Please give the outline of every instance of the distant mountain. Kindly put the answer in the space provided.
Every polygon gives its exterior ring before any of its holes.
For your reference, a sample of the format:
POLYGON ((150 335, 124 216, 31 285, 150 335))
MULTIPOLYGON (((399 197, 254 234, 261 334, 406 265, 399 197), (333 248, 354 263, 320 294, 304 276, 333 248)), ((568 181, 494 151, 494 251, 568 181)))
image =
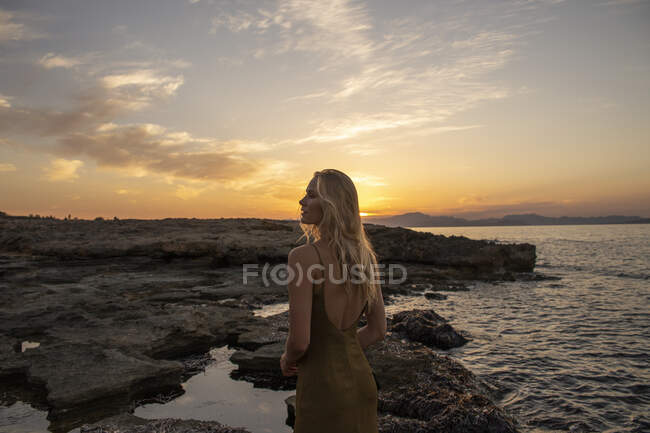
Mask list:
POLYGON ((533 225, 578 225, 601 224, 643 224, 650 223, 650 218, 644 218, 637 216, 624 216, 614 215, 598 217, 550 217, 534 214, 521 214, 507 215, 501 218, 491 218, 472 220, 450 216, 434 216, 416 212, 384 217, 364 217, 363 222, 390 226, 413 227, 445 227, 468 226, 510 226, 533 225))

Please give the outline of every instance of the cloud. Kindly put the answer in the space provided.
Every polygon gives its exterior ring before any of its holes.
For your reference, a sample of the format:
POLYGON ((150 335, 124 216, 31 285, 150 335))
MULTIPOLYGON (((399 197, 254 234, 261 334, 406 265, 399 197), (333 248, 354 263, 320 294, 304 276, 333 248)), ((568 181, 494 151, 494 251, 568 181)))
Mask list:
POLYGON ((340 149, 344 154, 349 154, 353 155, 366 156, 374 155, 383 152, 375 143, 349 143, 341 146, 340 149))
POLYGON ((212 19, 212 26, 209 32, 211 34, 215 34, 220 27, 225 27, 232 32, 239 32, 253 27, 258 29, 267 27, 269 26, 262 23, 268 23, 268 20, 256 21, 253 16, 247 13, 241 13, 236 15, 222 14, 212 19))
POLYGON ((349 139, 360 135, 388 129, 398 128, 403 126, 416 124, 429 119, 391 113, 380 113, 366 116, 357 115, 350 119, 327 121, 322 121, 314 131, 312 135, 303 138, 296 141, 297 143, 312 142, 329 142, 349 139))
POLYGON ((0 172, 12 172, 17 170, 15 166, 11 163, 0 163, 0 172))
POLYGON ((67 160, 62 158, 58 158, 50 161, 50 166, 43 169, 45 173, 46 178, 52 181, 71 181, 79 177, 77 170, 83 166, 83 161, 79 160, 67 160))
POLYGON ((327 53, 331 59, 341 57, 350 58, 354 57, 365 58, 372 49, 372 42, 365 33, 372 28, 369 15, 364 7, 345 0, 337 0, 326 2, 315 0, 288 0, 279 2, 273 10, 258 8, 254 11, 237 11, 233 13, 222 12, 212 19, 210 33, 215 34, 221 27, 235 33, 250 31, 261 36, 273 30, 277 32, 278 42, 268 52, 278 54, 294 51, 327 53))
POLYGON ((101 80, 102 86, 112 92, 116 101, 130 109, 137 110, 141 109, 149 105, 154 99, 165 98, 173 96, 184 82, 183 75, 170 76, 172 75, 164 75, 156 71, 149 69, 143 70, 137 70, 119 74, 106 75, 101 80))
POLYGON ((131 125, 118 127, 103 132, 85 133, 70 133, 57 139, 58 146, 55 151, 64 156, 84 156, 93 159, 100 167, 131 168, 138 168, 147 172, 167 175, 177 178, 211 181, 223 181, 253 175, 257 169, 256 164, 232 152, 222 149, 207 151, 200 150, 205 144, 201 142, 197 143, 183 141, 171 144, 166 135, 148 125, 131 125), (192 150, 192 144, 199 149, 192 150))
POLYGON ((13 133, 46 136, 56 136, 74 130, 83 131, 113 118, 125 108, 118 99, 112 98, 103 88, 94 88, 83 92, 75 97, 75 109, 64 111, 46 108, 8 107, 0 105, 0 129, 5 134, 13 133))
POLYGON ((362 184, 368 186, 377 187, 382 186, 386 186, 387 184, 382 177, 372 175, 362 174, 355 173, 350 176, 355 184, 362 184))
POLYGON ((457 203, 461 205, 466 205, 479 203, 484 202, 488 198, 485 196, 479 195, 474 193, 470 193, 457 199, 457 203))
POLYGON ((210 188, 204 187, 193 187, 181 184, 176 186, 176 189, 174 195, 179 198, 183 200, 187 200, 195 198, 205 191, 210 188))
POLYGON ((155 101, 162 101, 174 95, 183 83, 183 75, 172 76, 148 69, 107 75, 100 78, 97 85, 81 92, 74 97, 74 108, 67 111, 45 108, 14 107, 8 103, 8 97, 0 96, 0 129, 5 133, 23 133, 50 136, 62 135, 71 131, 79 132, 93 130, 110 124, 111 120, 129 111, 141 110, 149 106, 155 101))
POLYGON ((112 33, 118 35, 124 35, 127 33, 127 29, 128 30, 126 25, 115 25, 111 30, 112 33))
POLYGON ((0 108, 10 108, 11 106, 10 102, 9 101, 10 97, 0 94, 0 108))
POLYGON ((68 69, 78 65, 82 63, 81 59, 66 57, 52 53, 48 53, 39 59, 38 63, 42 66, 47 69, 58 68, 64 68, 68 69))
MULTIPOLYGON (((355 140, 362 136, 378 132, 393 134, 420 130, 424 134, 438 133, 472 127, 444 125, 454 116, 487 101, 506 98, 517 92, 500 82, 493 81, 488 74, 505 67, 523 43, 521 29, 535 10, 558 2, 553 0, 523 0, 496 4, 476 2, 475 6, 459 8, 440 6, 434 18, 415 16, 382 21, 381 14, 371 15, 371 8, 362 3, 343 0, 324 2, 313 0, 281 0, 276 7, 220 13, 213 23, 213 31, 224 28, 236 33, 251 32, 263 47, 265 56, 296 52, 309 53, 309 63, 316 63, 320 71, 331 70, 329 81, 300 95, 290 96, 283 101, 307 107, 319 107, 322 121, 309 133, 292 141, 297 144, 355 140), (493 25, 484 15, 499 13, 498 8, 514 17, 493 25)), ((261 47, 253 47, 247 52, 256 53, 261 47)))
POLYGON ((649 1, 647 0, 612 0, 596 4, 599 6, 615 6, 613 7, 620 6, 631 5, 647 3, 649 1))
MULTIPOLYGON (((165 98, 175 91, 180 80, 150 71, 137 71, 130 73, 109 75, 100 80, 101 85, 77 95, 74 108, 64 111, 45 108, 9 107, 0 107, 0 129, 5 134, 37 135, 46 138, 53 138, 53 143, 41 139, 38 144, 27 145, 32 151, 46 152, 68 160, 83 158, 94 160, 99 168, 110 168, 133 176, 162 175, 180 179, 221 182, 253 177, 263 164, 243 157, 250 149, 265 150, 264 144, 240 142, 235 146, 229 146, 212 139, 195 137, 184 131, 167 131, 164 127, 154 124, 134 124, 120 125, 112 121, 124 112, 165 98)), ((65 165, 62 161, 48 171, 50 179, 72 178, 75 172, 70 164, 65 165)))
POLYGON ((15 21, 16 15, 12 12, 0 9, 0 43, 9 41, 30 40, 41 38, 43 35, 36 32, 24 24, 15 21))

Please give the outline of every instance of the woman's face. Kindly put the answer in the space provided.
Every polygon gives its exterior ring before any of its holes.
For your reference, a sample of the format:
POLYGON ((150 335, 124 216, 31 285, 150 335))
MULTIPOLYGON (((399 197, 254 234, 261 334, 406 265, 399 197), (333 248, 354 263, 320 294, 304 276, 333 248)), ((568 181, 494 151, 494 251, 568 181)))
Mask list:
POLYGON ((316 178, 312 178, 312 179, 307 187, 305 196, 299 201, 301 208, 301 223, 306 224, 317 224, 321 221, 323 214, 321 204, 321 200, 316 190, 316 178))

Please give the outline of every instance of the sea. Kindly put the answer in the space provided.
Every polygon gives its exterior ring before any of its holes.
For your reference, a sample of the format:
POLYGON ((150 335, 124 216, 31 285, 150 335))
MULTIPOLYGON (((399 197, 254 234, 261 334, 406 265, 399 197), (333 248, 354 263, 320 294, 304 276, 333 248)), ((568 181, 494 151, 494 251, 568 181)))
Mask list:
MULTIPOLYGON (((462 347, 439 352, 453 357, 482 379, 499 388, 500 399, 494 402, 521 421, 520 431, 530 433, 579 432, 650 432, 650 224, 564 225, 488 227, 440 227, 412 228, 417 231, 495 241, 501 243, 530 243, 536 245, 537 258, 535 271, 545 276, 558 278, 523 282, 471 283, 469 291, 446 292, 446 300, 430 300, 420 296, 402 296, 386 307, 387 315, 414 308, 431 308, 447 319, 454 328, 468 333, 472 339, 462 347)), ((235 350, 223 347, 212 349, 213 363, 183 384, 184 394, 169 401, 139 406, 133 414, 145 418, 169 417, 214 420, 233 426, 245 427, 254 433, 292 432, 286 424, 286 399, 296 391, 275 391, 254 387, 250 383, 231 379, 229 373, 236 368, 228 359, 235 350)), ((46 413, 19 402, 9 407, 0 407, 0 432, 47 432, 46 413)), ((268 305, 255 313, 264 316, 286 311, 288 304, 268 305)))

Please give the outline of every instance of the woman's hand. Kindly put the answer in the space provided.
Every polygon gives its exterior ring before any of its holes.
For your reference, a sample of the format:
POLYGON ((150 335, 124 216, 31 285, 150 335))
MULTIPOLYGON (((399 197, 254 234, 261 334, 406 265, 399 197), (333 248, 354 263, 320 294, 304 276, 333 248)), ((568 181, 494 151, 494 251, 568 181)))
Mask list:
POLYGON ((286 357, 286 353, 287 352, 283 353, 280 360, 280 364, 282 372, 284 376, 293 376, 298 374, 298 369, 297 362, 295 361, 291 363, 288 362, 286 357))

